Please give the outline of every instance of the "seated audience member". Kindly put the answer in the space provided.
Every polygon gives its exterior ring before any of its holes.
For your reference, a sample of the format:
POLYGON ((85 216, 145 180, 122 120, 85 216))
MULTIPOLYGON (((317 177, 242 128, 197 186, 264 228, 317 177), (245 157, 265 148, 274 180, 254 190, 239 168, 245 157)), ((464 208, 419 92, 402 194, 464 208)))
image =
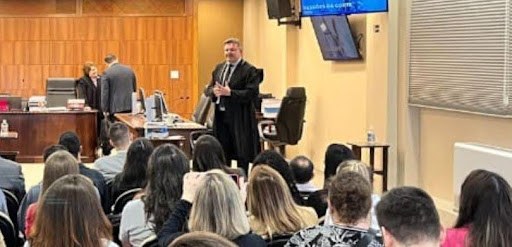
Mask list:
POLYGON ((5 213, 3 214, 9 215, 8 210, 7 204, 6 200, 5 195, 2 190, 1 192, 0 190, 0 212, 5 213))
POLYGON ((222 146, 218 140, 214 137, 210 135, 203 135, 197 139, 193 152, 192 163, 192 170, 196 172, 204 172, 208 171, 212 169, 218 169, 222 170, 228 174, 235 174, 239 176, 245 177, 244 169, 238 168, 233 168, 229 167, 227 163, 225 158, 224 153, 222 146))
POLYGON ((6 247, 6 244, 5 244, 3 235, 0 231, 0 247, 6 247))
POLYGON ((314 208, 319 217, 323 217, 327 209, 327 203, 328 185, 331 179, 336 173, 338 166, 343 162, 347 160, 351 160, 355 158, 355 156, 350 148, 342 144, 332 144, 328 146, 325 154, 324 163, 324 185, 323 189, 312 193, 308 198, 306 205, 314 208))
POLYGON ((304 156, 298 156, 290 161, 290 166, 294 176, 297 183, 296 185, 299 192, 304 193, 308 193, 313 192, 319 189, 310 182, 314 176, 314 165, 311 160, 304 156))
POLYGON ((182 199, 177 203, 176 208, 164 225, 162 229, 158 234, 158 241, 161 246, 166 246, 175 239, 186 232, 182 229, 188 225, 188 231, 192 232, 199 231, 205 231, 215 233, 232 241, 239 246, 244 247, 251 247, 266 246, 266 243, 260 236, 250 233, 249 223, 245 211, 245 207, 238 188, 234 181, 224 172, 216 170, 212 170, 205 173, 189 173, 185 175, 184 180, 182 199), (187 223, 187 217, 190 211, 190 216, 187 223))
POLYGON ((149 157, 152 153, 154 149, 153 145, 147 138, 138 138, 131 143, 128 149, 125 163, 123 167, 123 171, 115 176, 112 182, 111 195, 110 197, 112 202, 125 191, 136 188, 145 188, 147 180, 146 176, 149 157))
POLYGON ((59 140, 59 144, 65 146, 70 153, 76 158, 79 163, 80 174, 81 174, 91 179, 98 190, 100 194, 102 206, 105 213, 110 212, 110 200, 109 202, 107 187, 105 183, 105 180, 102 174, 96 170, 86 167, 81 161, 80 155, 82 147, 81 146, 80 141, 76 133, 72 132, 65 132, 60 136, 59 140))
POLYGON ((286 182, 287 185, 295 202, 300 205, 303 205, 303 201, 297 188, 295 179, 287 161, 283 157, 282 155, 277 152, 273 150, 265 150, 256 156, 253 164, 252 169, 259 165, 268 165, 279 173, 286 182))
MULTIPOLYGON (((43 195, 53 182, 59 178, 69 174, 79 174, 79 170, 78 163, 74 157, 70 153, 66 151, 61 150, 51 154, 46 161, 44 167, 42 184, 41 188, 40 195, 43 195)), ((38 203, 36 202, 29 206, 26 213, 25 224, 25 235, 28 236, 30 235, 32 224, 34 221, 36 215, 37 207, 38 203)))
MULTIPOLYGON (((338 174, 345 172, 355 172, 361 174, 368 182, 372 183, 371 176, 372 172, 370 167, 362 161, 356 160, 348 160, 343 162, 338 166, 337 173, 338 174)), ((380 196, 376 194, 372 193, 371 199, 372 201, 372 206, 370 211, 371 215, 371 223, 370 228, 380 234, 380 229, 376 215, 375 208, 380 200, 380 196)), ((332 218, 329 213, 329 209, 327 209, 324 224, 327 225, 333 224, 332 218)))
POLYGON ((112 237, 111 235, 112 229, 111 225, 101 208, 95 188, 89 179, 81 175, 67 175, 55 181, 42 196, 38 208, 38 215, 35 220, 35 224, 29 239, 25 244, 25 247, 31 246, 36 247, 44 246, 89 247, 115 247, 117 245, 111 241, 112 237))
POLYGON ((459 203, 459 214, 454 227, 446 231, 446 238, 441 246, 446 247, 459 247, 467 246, 471 247, 512 246, 512 233, 511 229, 512 219, 512 191, 511 187, 504 178, 495 173, 484 170, 473 170, 466 178, 462 184, 459 203))
POLYGON ((21 167, 19 164, 13 161, 0 157, 0 188, 7 190, 11 192, 16 196, 19 201, 23 198, 26 192, 25 189, 25 182, 21 167))
POLYGON ((94 166, 97 170, 101 172, 107 182, 112 180, 116 175, 122 172, 127 156, 127 151, 130 145, 131 141, 131 135, 128 128, 125 124, 120 122, 116 122, 110 126, 109 131, 109 135, 110 143, 114 148, 116 152, 108 156, 101 157, 94 162, 94 166))
POLYGON ((169 247, 237 247, 237 245, 223 237, 213 233, 202 231, 193 232, 187 233, 179 237, 170 244, 169 247))
POLYGON ((139 199, 133 200, 127 203, 123 210, 120 225, 119 238, 124 246, 139 246, 146 239, 155 235, 162 227, 164 223, 175 209, 177 203, 182 195, 183 178, 185 173, 189 172, 189 161, 185 154, 177 147, 171 144, 166 144, 157 147, 149 158, 147 175, 148 177, 148 184, 145 190, 146 195, 139 199))
POLYGON ((408 246, 427 247, 438 247, 442 238, 443 232, 438 215, 437 210, 431 197, 424 191, 418 188, 410 187, 399 187, 391 190, 385 194, 377 206, 377 215, 383 232, 384 244, 387 247, 404 247, 408 246))
POLYGON ((371 185, 363 176, 358 173, 352 172, 347 172, 336 175, 333 179, 330 185, 328 199, 330 207, 330 213, 333 217, 334 225, 317 226, 304 229, 292 236, 286 245, 287 246, 368 246, 375 247, 382 246, 368 230, 370 225, 369 214, 371 206, 371 185))
POLYGON ((275 236, 292 234, 304 228, 316 225, 318 220, 316 213, 313 208, 299 206, 295 203, 287 186, 285 181, 277 171, 265 165, 261 165, 252 169, 247 188, 247 203, 250 214, 249 219, 250 226, 254 233, 259 235, 267 239, 271 239, 275 236))
MULTIPOLYGON (((17 214, 18 228, 21 232, 25 233, 25 227, 26 213, 29 206, 34 203, 38 201, 41 193, 42 181, 36 185, 32 186, 27 193, 23 198, 20 204, 17 214)), ((45 148, 43 152, 43 162, 45 163, 50 155, 56 152, 61 150, 63 151, 67 151, 67 148, 59 144, 55 144, 45 148)))

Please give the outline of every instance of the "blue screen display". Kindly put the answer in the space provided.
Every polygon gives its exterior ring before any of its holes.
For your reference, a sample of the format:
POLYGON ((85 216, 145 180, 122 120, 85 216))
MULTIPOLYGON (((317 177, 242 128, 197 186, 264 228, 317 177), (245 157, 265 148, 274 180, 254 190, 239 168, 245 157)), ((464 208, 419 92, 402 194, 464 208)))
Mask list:
POLYGON ((312 16, 335 15, 344 15, 361 13, 380 12, 386 12, 388 9, 388 0, 302 0, 301 3, 302 16, 312 16))

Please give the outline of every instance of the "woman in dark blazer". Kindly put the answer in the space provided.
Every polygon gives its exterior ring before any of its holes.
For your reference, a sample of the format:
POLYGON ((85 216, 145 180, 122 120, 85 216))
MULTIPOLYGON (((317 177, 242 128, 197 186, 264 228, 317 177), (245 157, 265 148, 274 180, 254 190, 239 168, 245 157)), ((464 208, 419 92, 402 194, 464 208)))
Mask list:
POLYGON ((85 99, 85 104, 93 109, 99 110, 100 105, 101 93, 101 87, 97 69, 94 63, 90 62, 86 62, 83 67, 83 71, 84 75, 78 80, 77 85, 77 98, 81 98, 85 99))

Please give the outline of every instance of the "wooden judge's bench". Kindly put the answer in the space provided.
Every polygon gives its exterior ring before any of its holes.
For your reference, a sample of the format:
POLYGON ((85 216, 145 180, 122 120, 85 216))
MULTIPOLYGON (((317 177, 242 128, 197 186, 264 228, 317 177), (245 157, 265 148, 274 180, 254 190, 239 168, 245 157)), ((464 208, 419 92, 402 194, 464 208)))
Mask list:
POLYGON ((96 117, 97 111, 94 110, 90 111, 73 111, 51 112, 0 112, 0 122, 5 118, 9 125, 9 131, 17 132, 17 138, 0 138, 0 151, 8 151, 17 152, 16 161, 22 163, 39 163, 44 161, 42 155, 45 148, 51 145, 58 143, 60 135, 65 132, 72 131, 76 133, 80 139, 82 147, 81 157, 83 162, 93 162, 95 158, 94 151, 97 144, 97 132, 96 117))

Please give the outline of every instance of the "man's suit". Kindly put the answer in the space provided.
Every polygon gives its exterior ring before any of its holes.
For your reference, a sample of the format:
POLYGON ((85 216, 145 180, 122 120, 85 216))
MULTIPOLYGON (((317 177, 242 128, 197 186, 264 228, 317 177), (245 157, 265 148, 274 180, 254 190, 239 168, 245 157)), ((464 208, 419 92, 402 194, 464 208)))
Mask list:
POLYGON ((101 78, 101 106, 103 111, 112 114, 120 112, 126 112, 131 111, 132 105, 132 92, 136 92, 136 77, 134 71, 129 67, 118 63, 114 63, 106 70, 101 78))
POLYGON ((226 63, 218 64, 213 72, 211 81, 205 91, 206 95, 211 97, 215 105, 215 114, 213 130, 215 135, 223 147, 228 163, 232 159, 237 160, 240 167, 244 169, 248 173, 248 163, 252 161, 259 152, 259 142, 258 137, 254 103, 259 95, 259 88, 260 78, 257 73, 257 69, 252 65, 242 59, 234 69, 228 84, 231 90, 231 96, 221 96, 220 103, 216 105, 217 99, 213 92, 213 88, 216 82, 221 82, 225 77, 226 63), (225 109, 223 112, 221 108, 225 109))
POLYGON ((9 191, 13 192, 18 199, 18 201, 21 201, 26 192, 25 189, 25 182, 24 177, 22 173, 21 166, 17 163, 13 161, 5 159, 0 156, 0 188, 9 190, 9 191))

